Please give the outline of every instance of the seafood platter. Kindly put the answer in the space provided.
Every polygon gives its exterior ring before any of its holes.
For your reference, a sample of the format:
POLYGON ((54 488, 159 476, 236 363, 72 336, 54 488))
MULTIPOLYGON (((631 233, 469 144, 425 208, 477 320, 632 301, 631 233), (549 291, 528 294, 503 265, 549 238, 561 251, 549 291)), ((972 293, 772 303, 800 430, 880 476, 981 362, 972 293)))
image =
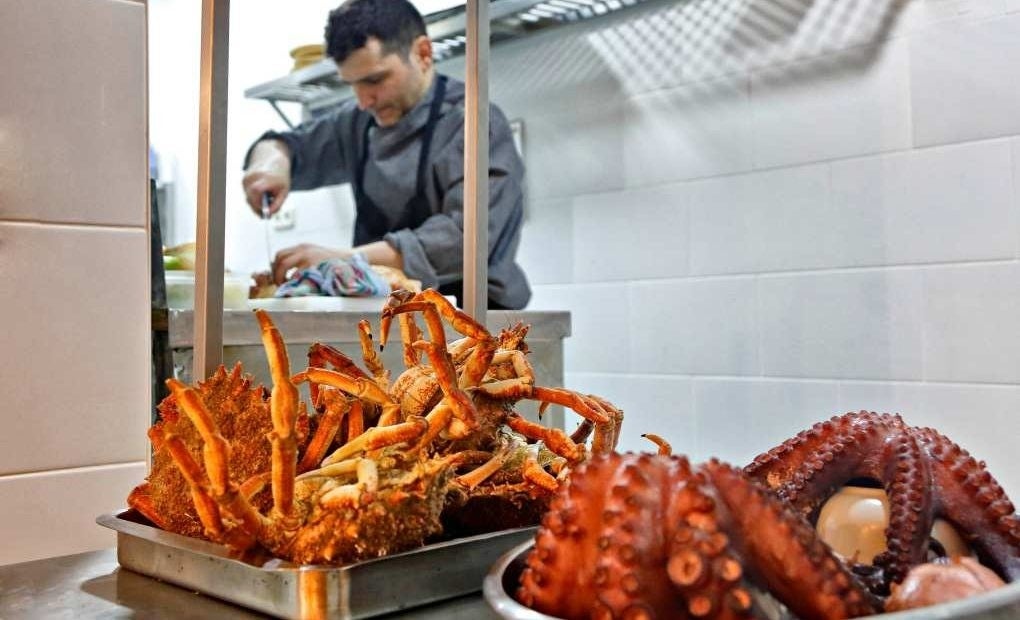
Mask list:
POLYGON ((127 568, 283 618, 364 618, 478 591, 498 615, 510 619, 653 618, 752 618, 796 620, 863 617, 1000 619, 1020 617, 1020 516, 984 463, 934 429, 911 426, 898 415, 860 411, 822 421, 740 467, 713 460, 698 464, 675 454, 666 439, 648 433, 649 453, 616 453, 624 413, 601 396, 535 385, 526 342, 527 326, 518 324, 494 335, 435 291, 393 293, 382 312, 377 335, 366 320, 359 325, 360 363, 326 344, 312 344, 305 368, 292 369, 282 336, 265 310, 255 309, 273 385, 259 386, 238 365, 190 386, 174 380, 149 435, 154 451, 149 477, 128 495, 129 510, 98 519, 118 532, 118 560, 127 568), (521 417, 514 404, 526 400, 568 407, 582 417, 572 433, 521 417), (389 342, 391 327, 399 328, 404 369, 393 375, 376 353, 389 342))
POLYGON ((606 400, 564 389, 535 385, 526 342, 527 326, 518 324, 494 335, 433 290, 420 293, 394 292, 381 314, 378 336, 366 320, 358 326, 363 358, 359 363, 328 344, 316 343, 309 348, 307 366, 292 369, 283 337, 265 310, 255 309, 273 385, 260 386, 237 364, 191 386, 170 378, 170 395, 159 406, 160 419, 147 432, 154 451, 149 476, 128 495, 129 510, 99 517, 97 522, 118 532, 118 562, 126 568, 282 618, 362 618, 480 591, 484 575, 504 551, 534 536, 534 528, 570 469, 594 455, 614 451, 622 415, 606 400), (513 404, 524 399, 570 407, 586 421, 570 435, 517 415, 513 404), (388 343, 391 327, 399 330, 405 368, 395 375, 383 365, 377 351, 388 343), (458 336, 447 342, 448 327, 458 336))

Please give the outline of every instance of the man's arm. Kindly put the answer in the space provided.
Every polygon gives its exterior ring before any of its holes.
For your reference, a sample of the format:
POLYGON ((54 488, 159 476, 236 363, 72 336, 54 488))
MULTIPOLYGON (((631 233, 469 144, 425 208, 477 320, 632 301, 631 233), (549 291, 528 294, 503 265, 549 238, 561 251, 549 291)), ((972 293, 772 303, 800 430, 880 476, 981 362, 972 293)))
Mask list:
POLYGON ((266 139, 258 142, 251 148, 242 184, 248 204, 257 215, 261 215, 262 197, 267 193, 272 198, 269 208, 271 214, 278 211, 289 193, 291 184, 291 162, 290 149, 285 141, 274 139, 266 139))
POLYGON ((328 114, 306 122, 290 132, 267 131, 250 148, 245 158, 245 174, 243 182, 247 201, 254 211, 260 215, 262 194, 269 192, 273 198, 270 209, 274 212, 279 209, 290 190, 306 190, 349 182, 353 176, 354 150, 353 142, 356 107, 355 102, 346 102, 328 114))

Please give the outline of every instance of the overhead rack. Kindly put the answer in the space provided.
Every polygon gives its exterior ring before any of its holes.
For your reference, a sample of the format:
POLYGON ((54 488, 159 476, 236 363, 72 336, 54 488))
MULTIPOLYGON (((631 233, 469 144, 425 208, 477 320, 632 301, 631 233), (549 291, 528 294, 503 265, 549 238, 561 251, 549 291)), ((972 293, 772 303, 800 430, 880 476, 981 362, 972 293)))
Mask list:
MULTIPOLYGON (((607 15, 649 0, 491 0, 489 9, 491 45, 516 39, 549 28, 607 15)), ((294 124, 280 108, 278 102, 295 102, 302 105, 306 117, 313 116, 319 111, 351 96, 350 88, 340 80, 335 63, 327 58, 314 64, 297 70, 287 75, 245 90, 245 97, 268 101, 288 126, 293 128, 294 124)), ((433 56, 437 62, 463 55, 466 39, 467 19, 465 7, 461 6, 425 16, 427 31, 433 43, 433 56)))

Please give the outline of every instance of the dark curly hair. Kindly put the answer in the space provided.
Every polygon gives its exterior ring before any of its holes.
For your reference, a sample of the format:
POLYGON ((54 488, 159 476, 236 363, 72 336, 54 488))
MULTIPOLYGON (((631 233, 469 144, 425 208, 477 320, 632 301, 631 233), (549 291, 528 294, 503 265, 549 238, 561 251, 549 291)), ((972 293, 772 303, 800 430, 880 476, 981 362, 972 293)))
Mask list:
POLYGON ((353 52, 365 46, 369 37, 376 37, 382 45, 384 54, 397 53, 405 57, 409 54, 412 43, 419 36, 426 35, 425 21, 418 11, 408 0, 348 0, 330 13, 325 31, 327 54, 339 65, 353 52))

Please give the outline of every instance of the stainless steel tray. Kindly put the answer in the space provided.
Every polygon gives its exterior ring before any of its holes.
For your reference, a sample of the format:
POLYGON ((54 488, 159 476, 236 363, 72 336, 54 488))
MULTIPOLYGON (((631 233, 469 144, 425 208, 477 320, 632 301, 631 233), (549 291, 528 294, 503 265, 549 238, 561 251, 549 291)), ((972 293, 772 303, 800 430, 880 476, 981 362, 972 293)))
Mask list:
MULTIPOLYGON (((870 616, 858 620, 972 620, 1015 620, 1020 618, 1020 581, 990 592, 945 604, 900 612, 870 616)), ((533 540, 521 544, 505 553, 492 568, 485 578, 483 588, 484 598, 492 609, 504 620, 560 620, 554 617, 537 612, 518 603, 513 597, 527 554, 533 546, 533 540)), ((759 615, 772 620, 798 620, 770 596, 762 593, 753 593, 759 615)))
POLYGON ((124 568, 281 618, 303 619, 318 618, 354 619, 371 617, 480 591, 485 574, 505 551, 532 538, 536 528, 528 527, 456 539, 385 557, 343 566, 296 565, 278 560, 269 560, 262 563, 238 559, 224 546, 163 531, 151 525, 134 510, 124 510, 98 517, 96 523, 117 531, 117 561, 124 568))

